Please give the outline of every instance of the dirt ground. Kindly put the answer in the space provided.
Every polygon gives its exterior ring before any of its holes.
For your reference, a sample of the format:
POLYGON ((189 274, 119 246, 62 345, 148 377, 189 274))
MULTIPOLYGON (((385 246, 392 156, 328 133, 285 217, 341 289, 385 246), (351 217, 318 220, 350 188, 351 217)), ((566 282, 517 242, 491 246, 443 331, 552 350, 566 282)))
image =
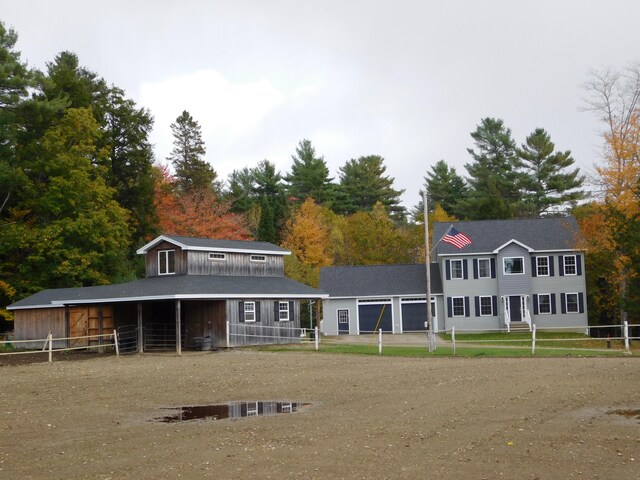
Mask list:
POLYGON ((221 478, 326 478, 371 479, 397 478, 506 479, 640 479, 640 419, 608 413, 615 410, 640 410, 640 361, 636 358, 425 358, 421 359, 321 354, 301 352, 273 353, 237 350, 176 355, 109 356, 83 360, 0 367, 0 478, 94 479, 221 478), (229 420, 159 423, 152 420, 166 414, 165 407, 279 399, 314 403, 306 412, 229 420))

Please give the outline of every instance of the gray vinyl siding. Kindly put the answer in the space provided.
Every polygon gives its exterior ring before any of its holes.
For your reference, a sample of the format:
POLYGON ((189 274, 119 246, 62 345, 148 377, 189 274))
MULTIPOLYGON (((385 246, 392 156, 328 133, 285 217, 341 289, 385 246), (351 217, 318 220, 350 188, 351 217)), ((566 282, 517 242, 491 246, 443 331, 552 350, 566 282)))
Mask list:
POLYGON ((350 298, 346 299, 327 299, 323 300, 322 318, 321 329, 322 333, 326 335, 338 335, 338 328, 337 311, 340 310, 345 309, 349 311, 349 334, 353 335, 357 334, 357 302, 355 298, 350 298))
POLYGON ((511 244, 500 251, 497 256, 496 264, 498 283, 498 296, 529 294, 531 291, 531 264, 530 255, 528 251, 522 247, 516 244, 511 244), (510 257, 523 257, 524 274, 504 275, 504 259, 510 257))

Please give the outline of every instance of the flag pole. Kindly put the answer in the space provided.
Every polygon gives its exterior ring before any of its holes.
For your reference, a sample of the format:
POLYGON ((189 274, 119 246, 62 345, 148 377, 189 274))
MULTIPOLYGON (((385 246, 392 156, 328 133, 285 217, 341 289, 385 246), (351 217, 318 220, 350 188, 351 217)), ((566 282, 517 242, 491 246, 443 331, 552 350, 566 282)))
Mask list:
POLYGON ((428 211, 427 194, 426 189, 423 193, 424 218, 425 232, 425 254, 426 276, 426 305, 428 333, 428 338, 429 352, 433 352, 435 349, 435 343, 431 305, 431 283, 430 260, 430 250, 428 218, 428 211))

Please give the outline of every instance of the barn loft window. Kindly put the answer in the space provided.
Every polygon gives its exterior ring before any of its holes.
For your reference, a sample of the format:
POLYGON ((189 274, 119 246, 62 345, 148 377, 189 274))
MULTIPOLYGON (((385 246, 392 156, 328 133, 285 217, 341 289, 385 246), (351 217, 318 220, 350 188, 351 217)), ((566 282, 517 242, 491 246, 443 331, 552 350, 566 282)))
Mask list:
POLYGON ((158 271, 159 275, 175 274, 175 250, 160 250, 158 253, 158 271))
POLYGON ((209 255, 209 260, 221 261, 225 261, 226 259, 226 254, 224 253, 214 252, 210 252, 209 255))
POLYGON ((250 260, 253 262, 266 262, 266 256, 264 255, 251 255, 250 260))
POLYGON ((279 307, 278 311, 279 317, 279 321, 288 321, 290 320, 289 303, 287 302, 279 302, 279 307))

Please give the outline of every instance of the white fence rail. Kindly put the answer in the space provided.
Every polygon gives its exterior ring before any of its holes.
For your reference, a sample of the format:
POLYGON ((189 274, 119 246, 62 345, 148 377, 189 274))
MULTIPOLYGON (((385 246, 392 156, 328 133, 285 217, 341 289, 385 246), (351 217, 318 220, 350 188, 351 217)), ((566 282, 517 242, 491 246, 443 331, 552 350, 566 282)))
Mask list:
POLYGON ((53 362, 53 352, 70 351, 75 350, 96 348, 115 347, 116 355, 119 356, 118 332, 114 329, 112 333, 97 335, 92 335, 73 337, 69 337, 53 338, 51 331, 45 339, 17 340, 12 340, 0 341, 0 346, 7 345, 14 345, 18 344, 44 342, 41 350, 27 350, 4 352, 0 352, 0 356, 44 353, 42 352, 48 351, 49 362, 53 362), (53 348, 53 342, 72 340, 76 341, 84 339, 98 339, 100 343, 92 345, 90 344, 79 346, 60 348, 53 348), (102 339, 112 339, 112 342, 104 343, 102 339))
POLYGON ((318 350, 320 341, 319 330, 317 326, 312 329, 307 329, 299 327, 273 326, 267 326, 259 324, 249 323, 231 324, 228 320, 226 323, 226 347, 245 345, 286 344, 296 343, 307 344, 314 344, 316 350, 318 350))

